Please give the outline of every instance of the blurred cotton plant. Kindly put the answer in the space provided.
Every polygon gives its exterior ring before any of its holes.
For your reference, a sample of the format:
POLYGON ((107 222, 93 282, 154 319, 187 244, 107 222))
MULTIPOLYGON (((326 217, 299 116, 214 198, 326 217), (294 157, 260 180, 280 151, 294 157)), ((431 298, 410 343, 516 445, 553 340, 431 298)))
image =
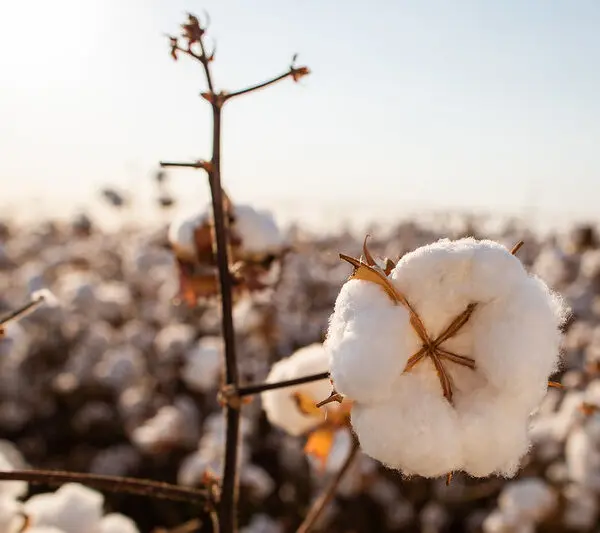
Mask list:
MULTIPOLYGON (((307 435, 307 441, 304 450, 317 460, 321 469, 325 469, 336 438, 337 431, 346 432, 349 425, 350 402, 346 401, 339 404, 330 404, 324 409, 320 409, 315 405, 328 391, 330 387, 327 381, 321 380, 263 392, 261 396, 264 409, 270 422, 293 436, 307 435)), ((300 349, 290 356, 275 363, 266 379, 266 383, 277 383, 327 371, 329 366, 328 355, 320 342, 300 349)))
MULTIPOLYGON (((286 240, 269 211, 257 210, 248 205, 230 205, 227 195, 225 197, 229 210, 230 235, 229 242, 231 253, 232 271, 235 281, 235 292, 237 296, 244 291, 255 291, 267 288, 277 281, 282 259, 289 249, 286 240)), ((214 229, 210 207, 201 212, 192 215, 186 214, 175 219, 170 225, 168 237, 178 265, 180 285, 179 297, 189 305, 195 305, 199 298, 214 297, 219 293, 216 258, 214 254, 212 233, 214 229)))

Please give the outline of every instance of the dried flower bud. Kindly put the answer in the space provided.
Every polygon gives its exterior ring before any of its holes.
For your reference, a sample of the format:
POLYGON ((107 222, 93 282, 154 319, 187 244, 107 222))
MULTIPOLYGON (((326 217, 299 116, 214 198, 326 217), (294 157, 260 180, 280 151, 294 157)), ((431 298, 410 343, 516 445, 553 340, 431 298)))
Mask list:
POLYGON ((182 35, 188 42, 189 47, 196 42, 199 42, 204 34, 204 29, 200 25, 198 18, 192 14, 188 14, 188 19, 187 23, 181 25, 183 31, 182 35))
POLYGON ((304 66, 302 67, 293 67, 291 70, 291 75, 294 81, 297 82, 302 78, 310 74, 310 70, 308 67, 304 66))
POLYGON ((179 47, 178 43, 178 39, 175 37, 169 36, 170 42, 170 54, 173 59, 173 60, 177 61, 178 60, 178 56, 177 54, 179 47))

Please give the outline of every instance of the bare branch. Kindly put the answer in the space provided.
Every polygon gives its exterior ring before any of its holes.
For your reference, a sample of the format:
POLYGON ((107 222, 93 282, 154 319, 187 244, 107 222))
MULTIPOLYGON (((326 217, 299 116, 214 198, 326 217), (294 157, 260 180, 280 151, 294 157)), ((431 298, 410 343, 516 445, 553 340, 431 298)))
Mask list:
POLYGON ((207 491, 201 489, 179 486, 157 481, 116 476, 97 475, 62 471, 34 470, 14 470, 9 472, 0 471, 0 480, 13 480, 26 481, 33 484, 43 484, 51 486, 59 486, 66 483, 75 482, 104 491, 114 493, 126 493, 160 499, 198 503, 210 503, 207 491))
POLYGON ((309 74, 310 70, 306 67, 291 67, 290 70, 274 78, 258 84, 248 87, 244 89, 229 93, 224 96, 224 101, 227 101, 235 97, 259 90, 274 84, 286 78, 291 77, 297 82, 302 77, 309 74))
POLYGON ((277 382, 250 385, 239 387, 237 392, 239 397, 251 396, 265 391, 283 388, 321 380, 328 379, 329 377, 329 372, 323 372, 321 373, 315 374, 289 380, 277 382))
POLYGON ((359 442, 353 434, 353 442, 352 447, 344 463, 339 471, 331 481, 325 490, 315 502, 309 511, 305 519, 295 533, 308 533, 315 524, 327 506, 332 500, 342 479, 353 463, 357 455, 359 448, 359 442))
POLYGON ((203 160, 199 160, 194 162, 177 162, 163 161, 159 162, 160 167, 163 168, 173 167, 186 168, 202 169, 207 172, 211 172, 210 171, 212 167, 211 163, 203 160))

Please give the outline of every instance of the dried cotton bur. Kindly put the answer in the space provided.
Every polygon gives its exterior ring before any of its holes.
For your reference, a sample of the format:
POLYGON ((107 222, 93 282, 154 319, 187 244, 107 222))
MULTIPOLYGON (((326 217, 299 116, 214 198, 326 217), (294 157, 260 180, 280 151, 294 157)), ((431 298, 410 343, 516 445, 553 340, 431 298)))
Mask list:
MULTIPOLYGON (((272 285, 280 267, 279 262, 287 250, 286 241, 270 212, 257 210, 247 205, 232 205, 225 194, 225 210, 229 213, 230 223, 231 270, 236 282, 236 297, 245 291, 255 291, 264 289, 272 285)), ((217 270, 216 259, 213 252, 213 237, 212 209, 209 205, 206 210, 194 215, 186 215, 174 220, 170 226, 168 237, 178 265, 180 284, 180 298, 191 306, 196 305, 198 299, 212 297, 218 294, 217 270)))
MULTIPOLYGON (((319 409, 314 404, 328 392, 331 385, 325 380, 318 380, 293 386, 266 391, 261 394, 263 408, 270 423, 282 429, 292 436, 308 435, 304 451, 316 460, 321 468, 324 468, 335 441, 336 432, 347 430, 349 423, 350 401, 345 401, 340 404, 331 403, 324 409, 319 409)), ((274 363, 265 383, 277 383, 327 371, 329 364, 328 355, 321 343, 315 343, 299 349, 290 356, 274 363)))
POLYGON ((330 369, 334 392, 352 401, 351 423, 364 452, 388 466, 408 475, 435 477, 461 470, 477 478, 495 474, 513 476, 529 446, 528 421, 530 413, 537 408, 547 390, 549 377, 557 368, 561 336, 559 328, 566 318, 566 310, 562 300, 539 279, 528 274, 517 257, 501 245, 491 241, 465 238, 454 241, 443 239, 404 255, 395 266, 384 269, 377 265, 364 243, 364 261, 340 255, 354 266, 354 271, 339 293, 330 321, 325 347, 330 357, 330 369))

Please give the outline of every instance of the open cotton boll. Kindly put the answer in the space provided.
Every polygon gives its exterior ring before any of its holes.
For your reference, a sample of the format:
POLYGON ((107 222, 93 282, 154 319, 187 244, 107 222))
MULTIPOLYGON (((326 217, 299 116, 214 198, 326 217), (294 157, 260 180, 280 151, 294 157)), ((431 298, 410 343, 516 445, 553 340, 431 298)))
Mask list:
POLYGON ((125 515, 118 513, 110 513, 102 518, 99 525, 99 533, 140 533, 134 521, 125 515))
POLYGON ((596 491, 600 491, 600 416, 594 415, 587 419, 585 423, 571 432, 567 440, 565 448, 565 454, 569 477, 572 480, 584 486, 596 491))
POLYGON ((35 527, 44 526, 56 527, 66 533, 93 533, 98 532, 99 523, 102 516, 102 510, 104 498, 101 493, 76 483, 68 483, 59 488, 56 492, 35 495, 23 504, 23 510, 29 518, 31 525, 35 527))
MULTIPOLYGON (((18 498, 24 495, 27 491, 28 486, 26 481, 0 481, 0 497, 18 498)), ((5 454, 0 452, 0 471, 13 471, 17 466, 5 454)))
POLYGON ((337 390, 353 402, 351 420, 364 451, 385 464, 409 474, 433 477, 455 470, 462 470, 481 478, 494 473, 511 476, 528 448, 527 426, 529 414, 539 405, 547 390, 548 377, 557 367, 561 337, 559 329, 566 316, 564 302, 540 280, 528 274, 519 260, 498 243, 467 238, 454 241, 444 239, 406 254, 387 276, 375 267, 360 266, 340 290, 330 322, 325 346, 331 357, 331 377, 337 390), (435 343, 454 321, 459 326, 435 343), (424 342, 417 333, 422 328, 429 340, 424 342), (429 341, 431 348, 422 349, 429 341))
MULTIPOLYGON (((330 383, 325 379, 304 384, 267 391, 261 394, 263 408, 270 422, 283 429, 292 436, 300 436, 324 421, 325 412, 324 408, 321 415, 304 414, 299 408, 294 396, 299 393, 307 399, 316 403, 328 396, 330 391, 330 383)), ((272 368, 265 382, 271 383, 293 379, 328 371, 328 357, 322 343, 315 343, 298 350, 290 356, 275 363, 272 368)))
POLYGON ((285 240, 278 227, 273 216, 269 211, 263 210, 257 210, 248 205, 234 205, 235 228, 242 241, 244 252, 253 254, 272 253, 278 253, 285 244, 285 240))
POLYGON ((206 336, 202 338, 190 349, 185 353, 185 364, 182 370, 182 378, 187 385, 192 389, 201 392, 205 392, 217 387, 219 378, 221 374, 223 362, 222 356, 223 350, 223 342, 221 337, 206 336))
POLYGON ((498 499, 499 508, 503 513, 512 515, 518 517, 520 521, 529 522, 538 522, 542 520, 552 512, 558 503, 558 497, 553 488, 539 478, 526 478, 520 480, 508 483, 503 489, 498 499))
POLYGON ((0 493, 0 533, 16 533, 20 531, 23 523, 23 517, 21 513, 21 503, 9 496, 0 493))
POLYGON ((172 221, 168 230, 168 239, 175 251, 183 257, 195 258, 196 254, 195 238, 194 234, 196 229, 208 220, 208 211, 203 211, 194 213, 186 213, 181 215, 172 221))

